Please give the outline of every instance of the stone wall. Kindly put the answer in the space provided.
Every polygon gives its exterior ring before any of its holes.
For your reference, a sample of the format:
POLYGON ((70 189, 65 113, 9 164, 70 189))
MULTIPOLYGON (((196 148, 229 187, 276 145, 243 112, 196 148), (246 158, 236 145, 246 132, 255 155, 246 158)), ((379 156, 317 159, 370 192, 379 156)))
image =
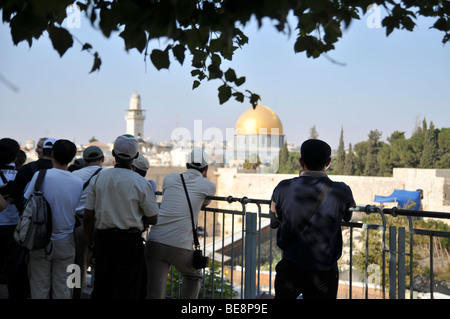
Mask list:
MULTIPOLYGON (((374 199, 375 195, 389 196, 396 189, 415 190, 422 189, 424 197, 422 202, 423 210, 445 212, 450 212, 450 169, 421 169, 395 168, 392 177, 375 177, 330 175, 329 177, 335 181, 341 181, 347 184, 352 190, 357 205, 375 204, 374 199)), ((258 174, 238 173, 235 168, 220 168, 216 171, 217 181, 217 196, 225 196, 244 197, 260 199, 270 199, 274 188, 282 179, 292 178, 297 175, 287 174, 258 174)))

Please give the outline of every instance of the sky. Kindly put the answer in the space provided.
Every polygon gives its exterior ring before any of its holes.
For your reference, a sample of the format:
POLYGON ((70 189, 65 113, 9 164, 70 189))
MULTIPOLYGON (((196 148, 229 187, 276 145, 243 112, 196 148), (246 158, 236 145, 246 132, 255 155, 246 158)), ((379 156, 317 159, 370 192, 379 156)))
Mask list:
MULTIPOLYGON (((421 18, 414 32, 396 30, 387 38, 384 29, 373 25, 374 17, 370 12, 359 21, 351 24, 328 57, 340 63, 334 63, 325 57, 313 59, 294 51, 295 29, 290 36, 277 32, 268 19, 260 30, 252 23, 244 28, 250 42, 235 53, 232 62, 227 65, 235 69, 238 76, 246 76, 246 83, 240 87, 261 95, 261 103, 272 109, 280 117, 287 141, 299 145, 309 137, 310 129, 315 126, 320 138, 328 142, 336 150, 343 129, 345 146, 367 140, 369 132, 376 129, 382 133, 381 140, 385 141, 395 131, 405 132, 406 138, 410 137, 417 121, 432 121, 436 128, 450 127, 450 45, 442 45, 443 32, 429 28, 434 21, 421 18)), ((69 139, 78 144, 87 144, 92 136, 104 143, 110 143, 126 131, 125 112, 128 108, 131 95, 136 92, 141 95, 142 108, 147 110, 143 136, 155 142, 169 140, 176 127, 186 128, 194 133, 194 122, 202 132, 214 127, 226 136, 226 130, 234 127, 240 115, 251 106, 249 102, 239 103, 232 99, 221 105, 218 98, 219 81, 204 82, 197 89, 192 90, 190 59, 186 59, 182 67, 174 60, 169 69, 157 71, 150 60, 135 50, 125 51, 123 40, 115 33, 109 40, 82 18, 78 28, 71 28, 70 32, 83 42, 88 42, 99 52, 102 62, 100 71, 89 74, 94 59, 76 42, 61 59, 46 34, 34 41, 31 49, 26 42, 13 46, 8 24, 0 24, 0 136, 14 138, 23 146, 28 139, 36 141, 43 136, 69 139)), ((160 49, 166 45, 162 40, 160 49)))

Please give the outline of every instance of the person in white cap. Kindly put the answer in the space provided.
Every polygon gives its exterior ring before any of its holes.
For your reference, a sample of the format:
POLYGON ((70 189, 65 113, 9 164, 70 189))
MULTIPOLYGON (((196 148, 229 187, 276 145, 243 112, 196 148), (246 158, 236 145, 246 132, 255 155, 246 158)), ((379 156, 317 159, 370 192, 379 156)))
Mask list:
MULTIPOLYGON (((136 158, 133 162, 132 166, 132 170, 139 174, 145 178, 148 170, 150 167, 148 160, 141 154, 139 154, 138 158, 136 158)), ((154 192, 158 191, 157 190, 157 186, 156 183, 152 180, 148 180, 148 181, 151 185, 154 192)))
POLYGON ((85 232, 87 244, 91 255, 88 259, 93 267, 95 267, 94 288, 91 295, 91 299, 132 299, 145 297, 145 284, 146 280, 143 239, 141 235, 147 225, 155 225, 158 219, 158 206, 155 195, 149 183, 141 176, 131 170, 133 160, 138 157, 138 141, 131 135, 121 135, 115 141, 112 153, 116 162, 114 168, 104 170, 91 179, 85 206, 85 232), (95 265, 91 258, 95 256, 95 265))
MULTIPOLYGON (((145 250, 148 280, 147 299, 165 299, 166 287, 166 282, 170 266, 173 265, 183 276, 181 299, 196 299, 201 288, 202 276, 202 271, 193 267, 193 232, 190 211, 181 177, 177 172, 166 176, 163 182, 162 199, 159 215, 158 224, 152 227, 147 238, 145 250)), ((186 165, 187 169, 183 174, 189 198, 191 202, 195 225, 197 225, 198 215, 202 206, 210 203, 206 196, 214 196, 216 191, 216 185, 207 179, 208 166, 207 155, 200 149, 195 149, 191 152, 186 165)))

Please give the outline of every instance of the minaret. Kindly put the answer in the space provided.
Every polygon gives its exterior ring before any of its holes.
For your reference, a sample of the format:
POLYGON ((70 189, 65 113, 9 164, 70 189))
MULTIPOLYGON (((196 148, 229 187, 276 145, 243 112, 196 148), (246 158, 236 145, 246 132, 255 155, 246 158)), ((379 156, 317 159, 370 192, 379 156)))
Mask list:
POLYGON ((145 110, 141 110, 141 103, 140 94, 134 93, 131 97, 129 105, 129 109, 126 110, 125 118, 127 127, 126 129, 126 133, 142 139, 144 136, 144 130, 145 110))

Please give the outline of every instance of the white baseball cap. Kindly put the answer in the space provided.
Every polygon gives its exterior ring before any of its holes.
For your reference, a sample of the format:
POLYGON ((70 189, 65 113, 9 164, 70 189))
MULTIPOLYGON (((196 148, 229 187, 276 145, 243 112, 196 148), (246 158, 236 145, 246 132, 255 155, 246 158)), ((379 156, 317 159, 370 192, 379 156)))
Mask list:
POLYGON ((43 148, 46 149, 51 149, 53 148, 53 144, 58 140, 54 138, 48 138, 44 141, 43 146, 43 148))
POLYGON ((114 143, 114 152, 116 156, 122 159, 128 160, 129 159, 133 159, 136 155, 138 152, 138 143, 136 139, 133 135, 127 134, 125 134, 118 137, 117 137, 114 143))
POLYGON ((200 148, 194 148, 194 149, 190 154, 188 158, 187 163, 201 169, 207 166, 209 161, 207 154, 200 148))

